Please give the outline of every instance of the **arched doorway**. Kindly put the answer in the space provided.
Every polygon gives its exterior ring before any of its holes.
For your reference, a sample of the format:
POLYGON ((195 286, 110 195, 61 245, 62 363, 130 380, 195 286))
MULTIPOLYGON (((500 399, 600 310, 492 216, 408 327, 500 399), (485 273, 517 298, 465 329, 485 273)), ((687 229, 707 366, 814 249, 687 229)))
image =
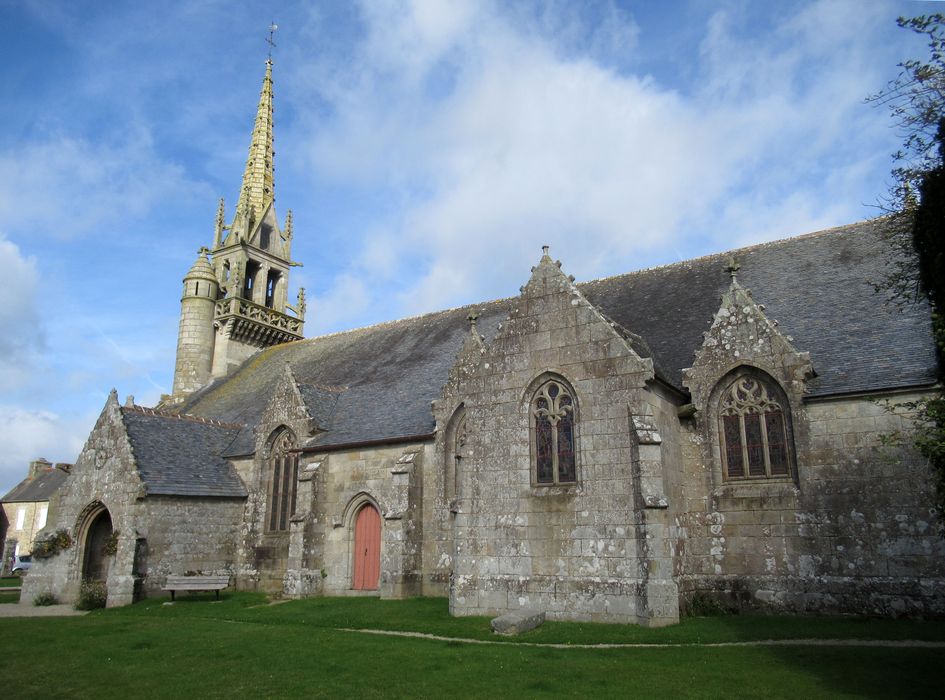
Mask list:
POLYGON ((88 527, 85 540, 82 576, 84 580, 105 581, 107 577, 110 557, 105 553, 106 543, 111 538, 113 531, 112 521, 108 509, 103 509, 96 515, 88 527))
POLYGON ((358 512, 355 519, 355 532, 353 553, 354 559, 352 588, 356 590, 377 590, 380 572, 380 551, 381 525, 379 512, 373 504, 367 503, 358 512))

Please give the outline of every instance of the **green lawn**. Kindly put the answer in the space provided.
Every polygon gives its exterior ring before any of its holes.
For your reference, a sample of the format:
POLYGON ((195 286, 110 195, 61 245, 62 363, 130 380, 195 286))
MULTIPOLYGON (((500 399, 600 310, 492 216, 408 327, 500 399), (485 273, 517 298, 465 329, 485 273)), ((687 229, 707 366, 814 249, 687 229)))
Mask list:
POLYGON ((945 639, 945 623, 742 617, 695 618, 671 628, 651 630, 630 626, 554 623, 496 646, 340 632, 341 627, 419 631, 453 637, 493 639, 486 618, 449 618, 445 599, 419 599, 397 602, 366 598, 316 599, 266 606, 260 595, 232 593, 216 604, 210 596, 184 597, 172 606, 153 601, 76 618, 0 619, 0 671, 8 697, 308 697, 533 697, 562 695, 604 697, 853 697, 938 696, 944 649, 837 647, 685 647, 605 649, 562 649, 516 645, 518 641, 542 643, 689 643, 781 638, 945 639))
POLYGON ((9 577, 0 577, 0 589, 7 587, 19 587, 21 584, 21 578, 14 576, 9 577))

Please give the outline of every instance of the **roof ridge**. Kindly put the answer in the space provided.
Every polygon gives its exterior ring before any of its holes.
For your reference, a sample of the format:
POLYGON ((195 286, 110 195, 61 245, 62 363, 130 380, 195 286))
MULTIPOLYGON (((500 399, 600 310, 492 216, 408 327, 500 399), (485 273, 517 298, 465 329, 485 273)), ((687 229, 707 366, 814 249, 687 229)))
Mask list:
POLYGON ((283 348, 290 345, 295 345, 317 340, 336 337, 350 333, 372 330, 433 316, 446 314, 476 307, 480 307, 514 300, 517 296, 510 296, 495 299, 436 310, 379 322, 365 326, 341 330, 285 343, 272 347, 276 348, 283 348))
MULTIPOLYGON (((580 289, 586 285, 673 267, 690 264, 723 255, 757 250, 787 242, 823 236, 841 230, 879 221, 891 215, 886 215, 871 219, 867 219, 794 236, 788 236, 769 241, 711 253, 677 262, 641 268, 627 272, 574 283, 580 289)), ((341 336, 346 334, 373 330, 443 314, 515 300, 519 296, 507 296, 484 301, 471 303, 378 322, 370 325, 340 330, 279 345, 274 347, 278 348, 341 336)))
POLYGON ((759 243, 755 243, 737 248, 719 251, 671 263, 641 268, 628 272, 584 281, 577 283, 577 287, 658 270, 662 270, 707 260, 711 258, 738 253, 753 252, 767 247, 786 243, 791 241, 804 240, 831 234, 844 229, 848 229, 865 224, 876 222, 893 215, 886 215, 872 219, 867 219, 793 236, 789 236, 759 243))
POLYGON ((228 423, 214 419, 189 414, 175 413, 148 407, 141 406, 134 404, 120 407, 123 412, 134 412, 139 414, 159 417, 171 420, 187 420, 193 422, 211 425, 224 428, 241 430, 246 426, 234 423, 228 423))
MULTIPOLYGON (((313 387, 326 392, 339 394, 346 391, 350 388, 346 386, 332 386, 324 385, 314 382, 300 381, 296 380, 297 385, 313 387)), ((317 336, 321 338, 325 336, 317 336)))

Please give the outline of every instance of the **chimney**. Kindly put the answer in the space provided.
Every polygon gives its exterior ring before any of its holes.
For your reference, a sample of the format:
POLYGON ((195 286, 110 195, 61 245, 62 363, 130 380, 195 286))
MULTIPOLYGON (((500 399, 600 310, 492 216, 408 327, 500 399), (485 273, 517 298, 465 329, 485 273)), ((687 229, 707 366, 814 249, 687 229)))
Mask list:
POLYGON ((32 479, 53 468, 53 464, 44 458, 38 458, 30 463, 28 477, 32 479))

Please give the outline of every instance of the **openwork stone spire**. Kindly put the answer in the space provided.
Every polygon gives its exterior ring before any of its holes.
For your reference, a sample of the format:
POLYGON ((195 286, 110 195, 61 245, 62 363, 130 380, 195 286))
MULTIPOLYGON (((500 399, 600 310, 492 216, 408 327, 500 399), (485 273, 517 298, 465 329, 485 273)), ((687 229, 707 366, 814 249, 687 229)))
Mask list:
POLYGON ((272 60, 268 59, 250 145, 237 206, 237 218, 244 216, 246 225, 259 220, 266 208, 274 199, 273 97, 272 82, 272 60))

